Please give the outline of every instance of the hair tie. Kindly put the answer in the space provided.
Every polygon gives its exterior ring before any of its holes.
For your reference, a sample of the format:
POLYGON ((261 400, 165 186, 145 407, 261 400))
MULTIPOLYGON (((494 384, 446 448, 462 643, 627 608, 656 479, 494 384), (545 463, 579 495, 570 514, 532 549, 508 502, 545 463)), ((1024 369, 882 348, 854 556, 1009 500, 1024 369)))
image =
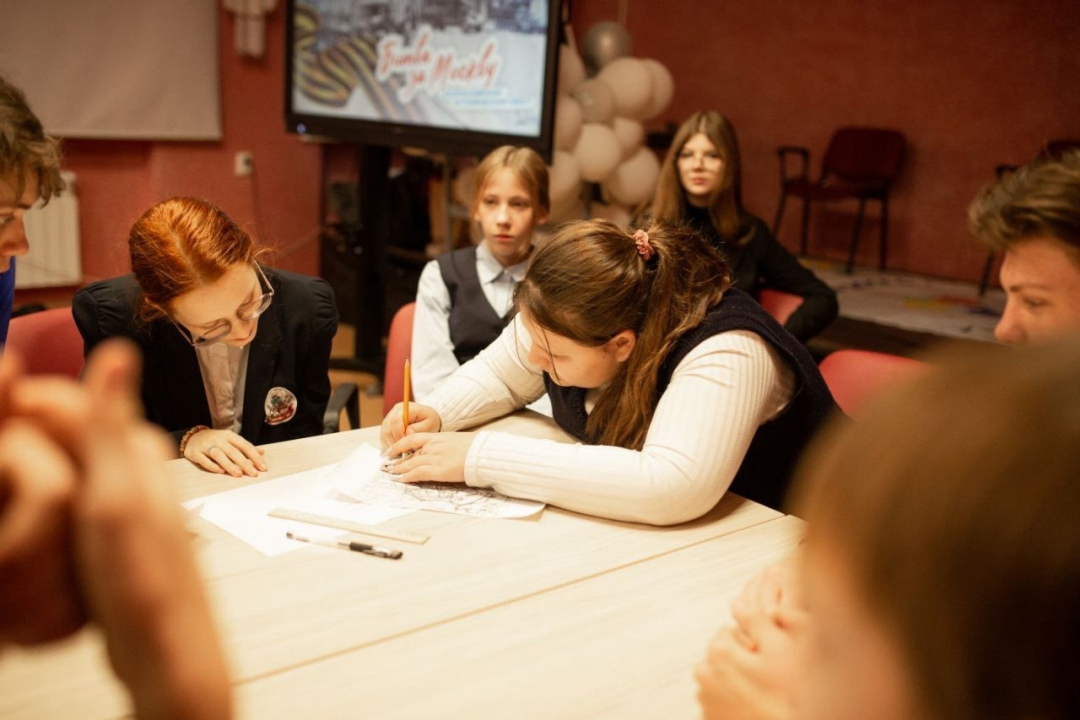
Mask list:
POLYGON ((637 229, 633 235, 633 239, 636 245, 638 254, 647 262, 655 255, 655 250, 652 246, 649 239, 648 233, 642 229, 637 229))

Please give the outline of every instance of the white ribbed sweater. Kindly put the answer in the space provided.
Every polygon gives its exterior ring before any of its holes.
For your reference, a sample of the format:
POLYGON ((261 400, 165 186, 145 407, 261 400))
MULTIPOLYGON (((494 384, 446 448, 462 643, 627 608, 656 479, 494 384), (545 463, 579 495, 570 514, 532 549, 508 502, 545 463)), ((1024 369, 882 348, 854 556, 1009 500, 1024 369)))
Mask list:
MULTIPOLYGON (((508 496, 542 501, 577 512, 619 520, 665 525, 689 521, 709 511, 727 490, 759 425, 777 415, 791 399, 795 375, 759 335, 742 330, 720 333, 700 343, 679 363, 656 409, 641 452, 618 447, 560 443, 488 431, 481 432, 471 446, 465 463, 465 480, 470 486, 492 488, 508 496)), ((430 397, 427 403, 439 413, 444 432, 464 429, 501 416, 526 405, 544 393, 542 371, 526 361, 531 340, 519 319, 515 319, 492 345, 463 366, 430 397)), ((592 411, 595 390, 586 396, 586 408, 592 411)))

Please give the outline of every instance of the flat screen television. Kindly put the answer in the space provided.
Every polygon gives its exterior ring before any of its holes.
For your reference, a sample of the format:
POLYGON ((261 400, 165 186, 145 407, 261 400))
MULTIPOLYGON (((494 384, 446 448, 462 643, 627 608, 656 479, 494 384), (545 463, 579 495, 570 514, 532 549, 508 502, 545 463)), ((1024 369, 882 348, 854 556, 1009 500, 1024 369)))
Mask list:
POLYGON ((561 0, 287 0, 286 124, 290 132, 325 135, 365 144, 418 147, 455 154, 482 154, 502 144, 529 145, 550 161, 557 67, 561 0))

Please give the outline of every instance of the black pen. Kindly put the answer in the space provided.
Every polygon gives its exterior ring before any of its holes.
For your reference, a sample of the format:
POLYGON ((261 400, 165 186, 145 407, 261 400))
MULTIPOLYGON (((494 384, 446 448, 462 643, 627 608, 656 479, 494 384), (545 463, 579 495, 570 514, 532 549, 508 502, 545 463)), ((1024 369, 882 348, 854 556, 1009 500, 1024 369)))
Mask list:
POLYGON ((353 541, 333 541, 315 540, 298 535, 291 532, 287 532, 287 538, 298 541, 338 548, 346 549, 350 551, 359 552, 379 557, 391 559, 400 559, 403 555, 402 551, 353 541))

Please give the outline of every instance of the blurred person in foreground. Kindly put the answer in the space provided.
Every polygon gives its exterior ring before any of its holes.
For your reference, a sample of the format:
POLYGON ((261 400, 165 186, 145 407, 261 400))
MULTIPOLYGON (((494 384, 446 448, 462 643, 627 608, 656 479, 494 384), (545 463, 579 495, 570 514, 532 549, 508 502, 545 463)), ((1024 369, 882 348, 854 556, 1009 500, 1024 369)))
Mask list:
POLYGON ((698 674, 705 717, 940 719, 993 718, 1053 720, 1080 717, 1080 667, 1071 659, 1080 639, 1080 533, 1075 522, 1080 510, 1080 337, 1070 336, 1054 343, 951 360, 878 400, 858 422, 833 427, 808 453, 797 476, 794 509, 807 520, 807 535, 794 566, 797 603, 773 595, 771 614, 714 643, 698 674), (762 662, 769 649, 784 645, 793 638, 782 688, 757 684, 740 705, 730 673, 732 649, 762 662))
MULTIPOLYGON (((1006 309, 994 333, 999 341, 1012 345, 1041 344, 1080 330, 1080 150, 1056 158, 1038 160, 985 186, 969 207, 969 229, 982 244, 1005 253, 1000 278, 1007 297, 1006 309)), ((792 717, 793 651, 797 634, 808 626, 809 615, 794 579, 795 561, 790 559, 766 570, 752 581, 731 608, 735 624, 722 629, 712 643, 708 665, 715 717, 758 719, 792 717)))
POLYGON ((134 348, 120 341, 105 343, 91 357, 81 385, 65 378, 24 376, 14 352, 0 358, 0 652, 5 645, 35 646, 69 636, 90 622, 103 633, 111 667, 130 693, 134 714, 140 718, 229 718, 232 711, 228 671, 177 502, 160 476, 161 462, 169 457, 170 446, 165 435, 142 420, 138 397, 138 362, 134 348))

